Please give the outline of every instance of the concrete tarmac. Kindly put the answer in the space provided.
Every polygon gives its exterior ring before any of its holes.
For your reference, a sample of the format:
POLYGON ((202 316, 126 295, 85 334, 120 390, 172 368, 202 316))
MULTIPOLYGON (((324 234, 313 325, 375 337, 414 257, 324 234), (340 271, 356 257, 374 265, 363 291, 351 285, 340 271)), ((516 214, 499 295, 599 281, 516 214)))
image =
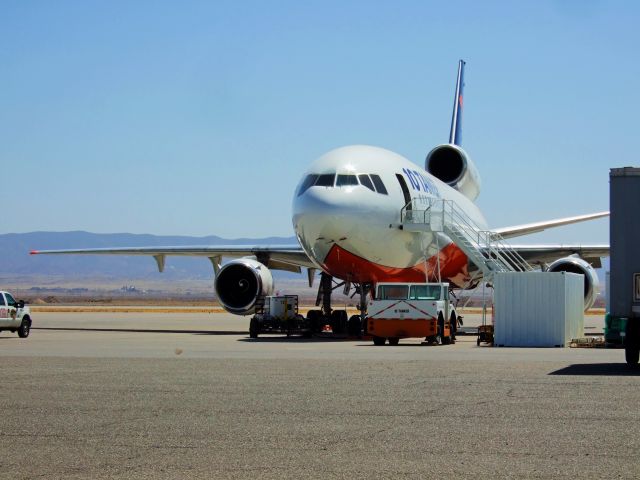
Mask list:
POLYGON ((638 430, 640 426, 640 377, 625 366, 623 350, 587 349, 532 349, 476 347, 474 337, 463 337, 453 346, 421 347, 419 339, 402 341, 398 347, 375 347, 368 342, 288 339, 281 337, 247 338, 248 320, 222 314, 100 313, 37 313, 31 337, 24 340, 8 332, 0 333, 1 386, 0 391, 0 478, 518 478, 639 478, 640 470, 638 430))

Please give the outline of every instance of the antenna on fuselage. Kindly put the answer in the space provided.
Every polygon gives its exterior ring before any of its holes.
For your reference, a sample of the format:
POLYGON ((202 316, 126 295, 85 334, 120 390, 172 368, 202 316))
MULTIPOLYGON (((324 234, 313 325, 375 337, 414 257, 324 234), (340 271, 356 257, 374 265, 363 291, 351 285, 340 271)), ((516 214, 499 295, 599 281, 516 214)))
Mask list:
POLYGON ((449 140, 449 144, 461 145, 461 140, 463 100, 464 74, 465 61, 461 59, 459 61, 456 85, 453 109, 450 135, 449 140))

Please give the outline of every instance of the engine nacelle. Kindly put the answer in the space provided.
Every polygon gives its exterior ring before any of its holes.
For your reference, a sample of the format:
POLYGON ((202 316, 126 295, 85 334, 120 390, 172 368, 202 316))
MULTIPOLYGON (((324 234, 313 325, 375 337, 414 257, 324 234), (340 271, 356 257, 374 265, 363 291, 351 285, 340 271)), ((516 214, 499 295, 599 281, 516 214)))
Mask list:
POLYGON ((443 182, 454 188, 471 200, 475 200, 479 195, 481 187, 481 180, 477 168, 465 151, 459 146, 452 144, 444 144, 436 147, 428 153, 425 162, 425 167, 426 171, 443 182))
POLYGON ((241 258, 229 262, 222 267, 215 278, 215 290, 220 303, 226 311, 238 315, 249 315, 254 313, 257 299, 263 296, 272 295, 274 288, 273 278, 269 269, 264 265, 256 260, 249 258, 241 258))
POLYGON ((599 292, 599 280, 595 269, 587 262, 583 259, 578 257, 571 256, 556 260, 548 267, 547 271, 552 272, 564 272, 575 273, 584 275, 584 309, 585 311, 593 305, 599 292))

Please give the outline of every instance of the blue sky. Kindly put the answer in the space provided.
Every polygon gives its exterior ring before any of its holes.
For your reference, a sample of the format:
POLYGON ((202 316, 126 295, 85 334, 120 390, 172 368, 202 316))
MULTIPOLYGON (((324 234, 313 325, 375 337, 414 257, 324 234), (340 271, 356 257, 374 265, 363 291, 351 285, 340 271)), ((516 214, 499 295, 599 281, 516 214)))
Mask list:
MULTIPOLYGON (((0 5, 0 157, 5 183, 0 198, 5 209, 0 233, 46 230, 201 235, 213 234, 229 238, 292 235, 290 208, 295 185, 310 162, 330 149, 349 144, 370 144, 388 148, 421 165, 428 150, 447 140, 457 60, 467 60, 463 144, 481 171, 484 186, 478 202, 492 226, 498 227, 608 209, 608 168, 640 164, 636 157, 639 65, 638 59, 640 3, 607 1, 463 2, 286 2, 3 1, 0 5)), ((602 220, 535 235, 523 241, 600 243, 608 241, 608 221, 602 220)))

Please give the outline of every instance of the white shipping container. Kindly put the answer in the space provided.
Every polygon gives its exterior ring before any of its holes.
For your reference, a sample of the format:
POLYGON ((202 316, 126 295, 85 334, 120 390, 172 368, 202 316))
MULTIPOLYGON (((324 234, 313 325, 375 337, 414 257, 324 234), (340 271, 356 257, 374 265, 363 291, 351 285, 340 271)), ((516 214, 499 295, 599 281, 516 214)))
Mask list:
POLYGON ((584 275, 562 272, 553 273, 543 272, 528 272, 524 273, 499 273, 494 278, 494 294, 495 346, 528 347, 564 347, 574 338, 584 336, 584 275))

